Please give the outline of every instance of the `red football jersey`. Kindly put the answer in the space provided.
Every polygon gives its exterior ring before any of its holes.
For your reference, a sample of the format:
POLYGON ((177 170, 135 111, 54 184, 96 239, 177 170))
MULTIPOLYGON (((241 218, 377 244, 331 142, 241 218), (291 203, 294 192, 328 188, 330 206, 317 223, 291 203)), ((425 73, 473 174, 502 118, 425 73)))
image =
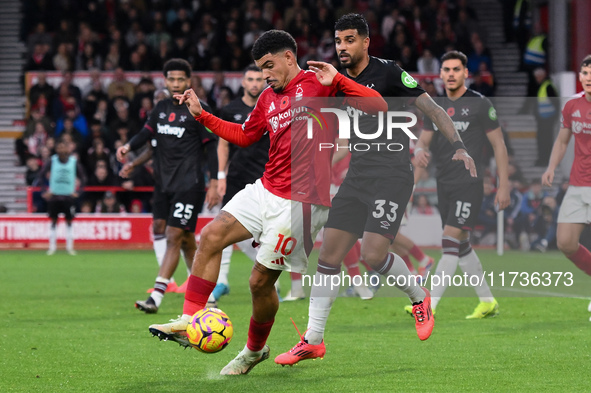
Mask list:
POLYGON ((264 187, 275 195, 295 201, 330 206, 330 166, 334 149, 319 149, 320 143, 334 143, 338 127, 330 127, 326 130, 316 129, 318 125, 314 124, 313 139, 308 139, 306 129, 292 127, 293 118, 309 109, 298 105, 302 97, 333 97, 337 91, 334 86, 322 86, 313 71, 301 71, 279 94, 268 88, 261 93, 255 108, 243 125, 244 134, 252 140, 258 140, 266 130, 269 134, 271 143, 268 160, 262 179, 264 187))
POLYGON ((575 154, 570 176, 569 184, 576 186, 591 187, 591 103, 584 96, 570 100, 566 103, 562 112, 562 127, 570 129, 574 135, 575 141, 575 154))

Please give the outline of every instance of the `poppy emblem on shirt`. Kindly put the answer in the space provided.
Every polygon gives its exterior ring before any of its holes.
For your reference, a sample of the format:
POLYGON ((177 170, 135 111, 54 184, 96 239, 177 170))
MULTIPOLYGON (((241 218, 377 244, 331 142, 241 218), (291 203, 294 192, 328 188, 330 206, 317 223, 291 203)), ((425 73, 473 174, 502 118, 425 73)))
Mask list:
POLYGON ((174 113, 170 113, 168 120, 169 122, 173 122, 175 120, 176 116, 177 115, 173 112, 174 113))
POLYGON ((587 110, 586 117, 587 119, 591 119, 591 110, 589 110, 588 112, 587 110))
POLYGON ((451 107, 447 109, 447 114, 451 117, 453 117, 455 114, 455 108, 453 107, 451 107))
POLYGON ((289 98, 288 96, 284 96, 283 98, 282 96, 280 107, 281 110, 285 109, 289 104, 289 98))

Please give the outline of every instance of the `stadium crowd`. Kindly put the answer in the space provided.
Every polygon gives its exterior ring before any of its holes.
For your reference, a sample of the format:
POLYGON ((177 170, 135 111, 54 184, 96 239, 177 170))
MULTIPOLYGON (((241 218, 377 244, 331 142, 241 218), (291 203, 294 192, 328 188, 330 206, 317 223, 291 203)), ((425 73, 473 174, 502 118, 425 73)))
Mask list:
MULTIPOLYGON (((136 85, 126 79, 126 71, 144 72, 161 69, 165 61, 174 57, 186 58, 196 71, 214 71, 216 76, 212 88, 206 91, 197 72, 192 79, 192 85, 201 99, 217 112, 242 92, 233 90, 224 83, 224 71, 241 71, 249 64, 252 44, 261 33, 272 28, 288 30, 296 39, 300 64, 305 69, 307 60, 315 59, 332 62, 338 67, 334 49, 333 29, 335 20, 348 12, 359 12, 367 18, 370 30, 372 55, 396 60, 403 69, 416 74, 439 74, 439 57, 446 51, 456 49, 468 53, 468 67, 473 79, 470 88, 488 96, 494 95, 494 81, 491 55, 486 46, 486 32, 478 25, 476 12, 463 0, 431 0, 317 1, 293 0, 289 2, 263 1, 193 1, 149 2, 140 0, 64 1, 56 3, 26 0, 21 35, 28 48, 28 58, 24 71, 38 71, 38 82, 27 91, 30 114, 25 131, 16 148, 21 164, 27 166, 26 183, 33 186, 42 167, 52 154, 56 139, 64 139, 84 166, 88 179, 87 186, 121 186, 131 191, 132 187, 153 185, 150 163, 136 171, 129 180, 118 177, 121 165, 115 158, 115 151, 141 129, 155 103, 167 95, 167 91, 157 91, 148 73, 136 85), (91 82, 82 89, 73 84, 74 71, 85 71, 91 74, 91 82), (47 82, 45 71, 60 71, 63 77, 57 89, 47 82), (106 86, 102 78, 102 71, 113 72, 113 81, 106 86)), ((555 244, 555 218, 564 187, 556 197, 544 193, 538 183, 528 184, 516 164, 512 163, 512 204, 505 217, 511 247, 530 247, 542 251, 555 244)), ((150 198, 148 193, 87 192, 80 197, 79 209, 85 212, 150 211, 150 198)), ((496 231, 496 213, 494 209, 494 177, 492 171, 485 182, 485 196, 476 233, 479 240, 496 231)), ((426 191, 415 195, 412 213, 436 214, 437 199, 433 177, 426 172, 416 186, 426 191)), ((432 79, 421 79, 422 87, 433 96, 438 95, 432 79)), ((37 194, 34 199, 34 210, 45 211, 45 201, 37 194)))

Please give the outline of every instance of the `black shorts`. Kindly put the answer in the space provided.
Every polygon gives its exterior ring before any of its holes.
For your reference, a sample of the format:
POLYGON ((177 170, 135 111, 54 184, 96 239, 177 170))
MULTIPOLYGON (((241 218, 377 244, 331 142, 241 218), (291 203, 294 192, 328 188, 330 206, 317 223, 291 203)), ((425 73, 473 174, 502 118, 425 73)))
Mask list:
POLYGON ((197 184, 188 190, 180 192, 162 192, 157 185, 154 190, 153 213, 153 220, 162 219, 166 220, 168 226, 179 228, 191 232, 195 232, 198 214, 201 212, 204 202, 206 193, 200 190, 197 184))
POLYGON ((351 180, 347 177, 333 199, 326 227, 333 228, 356 234, 360 237, 366 232, 378 233, 393 241, 398 231, 413 189, 412 173, 409 177, 385 178, 372 178, 351 180))
POLYGON ((53 195, 48 202, 48 214, 51 219, 56 220, 58 217, 59 213, 64 213, 67 221, 72 220, 75 216, 76 207, 75 206, 75 198, 68 196, 57 196, 53 195))
POLYGON ((471 231, 476 223, 479 213, 483 198, 483 186, 482 182, 474 182, 465 184, 445 184, 437 183, 438 206, 443 226, 447 225, 467 231, 471 231))
POLYGON ((226 192, 223 198, 222 207, 226 205, 237 193, 246 187, 246 185, 254 183, 257 179, 251 181, 247 181, 244 179, 240 178, 228 177, 226 181, 227 186, 226 187, 226 192))

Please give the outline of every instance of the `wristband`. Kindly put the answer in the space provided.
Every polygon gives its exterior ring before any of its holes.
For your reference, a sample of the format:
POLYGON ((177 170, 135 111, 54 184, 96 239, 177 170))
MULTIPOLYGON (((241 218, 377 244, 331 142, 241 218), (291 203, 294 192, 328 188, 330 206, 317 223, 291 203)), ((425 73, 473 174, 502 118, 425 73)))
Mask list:
POLYGON ((414 150, 414 154, 415 156, 418 152, 423 151, 424 151, 424 149, 419 147, 420 148, 415 148, 414 150))
POLYGON ((463 142, 461 141, 456 141, 452 144, 452 148, 453 146, 454 150, 457 150, 462 149, 467 151, 467 150, 463 142))
POLYGON ((220 180, 226 179, 226 173, 223 171, 218 171, 217 175, 217 179, 220 180))

